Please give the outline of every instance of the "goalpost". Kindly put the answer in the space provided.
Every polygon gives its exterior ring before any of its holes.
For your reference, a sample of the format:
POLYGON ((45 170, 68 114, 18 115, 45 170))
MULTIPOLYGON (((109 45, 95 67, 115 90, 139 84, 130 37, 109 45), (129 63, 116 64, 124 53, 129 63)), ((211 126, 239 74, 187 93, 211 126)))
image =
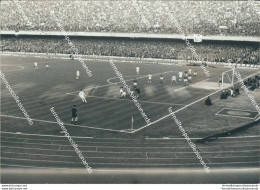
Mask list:
POLYGON ((222 83, 221 85, 222 89, 227 88, 231 86, 234 87, 235 79, 234 74, 235 76, 234 71, 233 69, 229 69, 231 70, 224 71, 222 74, 222 83))

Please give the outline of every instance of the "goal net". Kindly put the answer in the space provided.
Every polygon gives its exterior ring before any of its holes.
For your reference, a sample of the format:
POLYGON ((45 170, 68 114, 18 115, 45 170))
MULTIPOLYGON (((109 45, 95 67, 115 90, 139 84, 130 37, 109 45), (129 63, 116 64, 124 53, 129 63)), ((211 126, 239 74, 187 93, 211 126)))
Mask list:
POLYGON ((222 89, 228 88, 230 87, 234 87, 234 85, 237 81, 237 80, 234 74, 234 70, 232 69, 230 70, 224 71, 222 74, 222 81, 221 85, 222 89))

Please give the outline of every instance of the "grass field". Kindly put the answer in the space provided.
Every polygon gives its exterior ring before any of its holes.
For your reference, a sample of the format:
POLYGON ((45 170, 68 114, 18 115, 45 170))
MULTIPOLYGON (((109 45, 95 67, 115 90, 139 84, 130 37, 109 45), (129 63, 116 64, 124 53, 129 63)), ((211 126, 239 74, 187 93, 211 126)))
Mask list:
MULTIPOLYGON (((132 85, 134 77, 138 80, 138 88, 142 91, 138 101, 146 114, 151 121, 153 125, 148 125, 128 95, 126 98, 121 99, 119 93, 120 86, 122 86, 114 71, 107 60, 101 61, 86 61, 89 68, 93 73, 92 77, 87 76, 81 64, 77 60, 73 60, 57 58, 48 59, 44 58, 22 57, 18 57, 2 56, 2 70, 5 74, 11 86, 20 99, 31 118, 37 121, 48 123, 54 123, 55 119, 50 111, 50 107, 54 107, 61 120, 66 124, 70 124, 72 106, 77 104, 79 119, 79 125, 73 127, 72 133, 78 132, 82 134, 89 129, 95 129, 103 132, 98 132, 100 135, 106 132, 130 133, 137 133, 147 128, 151 129, 150 134, 155 130, 154 136, 163 134, 164 128, 174 123, 166 118, 167 123, 164 122, 166 116, 169 114, 167 109, 171 107, 181 119, 183 114, 185 115, 182 122, 193 120, 185 126, 187 131, 196 131, 203 136, 219 131, 223 125, 226 129, 236 127, 236 125, 228 126, 225 118, 214 115, 220 110, 219 105, 222 101, 218 100, 220 88, 217 84, 218 77, 226 68, 208 68, 211 74, 208 79, 200 67, 192 67, 193 71, 197 71, 198 76, 192 78, 192 82, 188 88, 182 81, 172 85, 170 80, 173 73, 176 77, 179 71, 186 71, 189 67, 181 65, 173 65, 173 66, 154 64, 143 64, 115 61, 116 66, 122 74, 128 85, 132 85), (203 105, 206 97, 212 93, 212 100, 216 101, 215 105, 209 108, 203 105), (83 104, 78 94, 80 89, 84 89, 84 91, 88 96, 88 104, 83 104), (165 78, 164 84, 159 84, 159 75, 164 72, 165 78), (147 83, 147 74, 152 72, 153 76, 151 85, 147 83), (39 65, 39 70, 34 70, 33 64, 36 60, 39 65), (80 79, 76 81, 76 70, 81 71, 80 79), (140 65, 140 74, 136 76, 135 67, 140 65), (44 64, 48 61, 50 62, 50 69, 47 71, 44 64), (132 115, 134 119, 133 131, 131 131, 131 125, 132 115), (214 117, 210 124, 207 121, 209 117, 214 117), (216 129, 216 124, 220 124, 219 121, 223 124, 216 129), (203 135, 200 130, 203 126, 203 135), (203 125, 200 121, 204 121, 203 125)), ((3 122, 6 120, 19 124, 22 119, 25 119, 22 113, 7 89, 3 89, 1 94, 2 98, 2 115, 6 116, 3 122)), ((241 75, 245 77, 257 72, 257 70, 241 70, 241 75)), ((54 128, 44 128, 43 131, 53 131, 54 128)), ((241 108, 245 109, 249 106, 246 102, 241 108)), ((245 123, 244 118, 237 123, 245 123)), ((239 98, 240 101, 247 98, 239 98)), ((167 135, 172 135, 167 131, 167 135)), ((193 136, 193 132, 189 134, 193 136)))
MULTIPOLYGON (((1 69, 12 88, 22 103, 34 124, 30 126, 15 101, 2 82, 1 91, 1 167, 44 168, 84 168, 73 148, 66 139, 50 110, 53 107, 73 139, 77 142, 87 161, 94 168, 140 168, 167 167, 187 168, 194 167, 203 169, 196 156, 183 137, 173 119, 169 116, 168 107, 172 108, 183 127, 193 142, 201 138, 228 131, 252 122, 252 118, 225 116, 217 114, 223 110, 231 109, 232 113, 237 113, 232 109, 241 110, 247 110, 254 115, 255 110, 246 94, 241 89, 241 95, 236 98, 219 99, 221 89, 217 83, 218 76, 224 71, 229 69, 222 66, 216 68, 208 67, 211 75, 208 79, 199 67, 190 67, 199 74, 193 78, 188 88, 182 83, 170 85, 170 77, 189 68, 183 64, 169 65, 139 63, 115 58, 114 62, 126 81, 130 86, 134 77, 138 78, 138 84, 141 94, 138 100, 151 122, 148 126, 129 96, 123 99, 119 99, 119 89, 121 85, 107 58, 96 60, 86 60, 85 62, 94 75, 89 78, 77 60, 71 60, 64 56, 49 59, 31 56, 13 56, 1 55, 1 69), (74 104, 78 105, 79 125, 70 125, 71 109, 74 104), (81 88, 88 94, 88 103, 83 105, 78 93, 81 88), (214 104, 210 107, 204 106, 204 101, 209 94, 214 104), (152 84, 147 84, 147 75, 150 71, 153 75, 152 84), (159 84, 159 76, 162 71, 165 77, 165 84, 159 84), (33 64, 37 60, 40 69, 35 72, 33 64), (136 65, 140 67, 140 75, 136 76, 135 69, 136 65), (134 130, 130 131, 132 115, 134 119, 134 130), (76 81, 76 70, 80 70, 80 79, 76 81), (48 60, 51 68, 46 72, 45 65, 48 60)), ((217 141, 204 144, 196 144, 205 162, 210 168, 229 167, 256 167, 259 163, 259 125, 240 133, 233 137, 221 138, 217 141)), ((251 76, 259 70, 241 69, 240 72, 243 77, 251 76)), ((258 89, 252 93, 258 103, 260 101, 260 93, 258 89)))

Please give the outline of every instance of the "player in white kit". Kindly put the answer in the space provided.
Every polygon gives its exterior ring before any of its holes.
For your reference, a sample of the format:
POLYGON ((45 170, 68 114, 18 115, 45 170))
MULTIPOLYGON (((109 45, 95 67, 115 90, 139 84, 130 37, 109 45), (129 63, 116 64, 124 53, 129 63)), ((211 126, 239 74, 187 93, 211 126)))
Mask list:
POLYGON ((133 87, 136 88, 137 86, 137 81, 134 77, 133 83, 133 87))
POLYGON ((188 82, 191 82, 192 77, 189 73, 188 78, 188 82))
POLYGON ((136 71, 137 75, 139 75, 140 69, 140 67, 136 67, 136 71))
POLYGON ((79 93, 80 98, 81 98, 83 103, 87 103, 86 96, 87 95, 83 92, 82 88, 79 93))
POLYGON ((35 70, 38 70, 38 63, 36 62, 34 62, 34 66, 35 70))
POLYGON ((179 81, 182 81, 183 74, 184 73, 180 71, 178 74, 179 74, 179 81))
POLYGON ((176 85, 176 82, 177 84, 176 77, 174 74, 171 79, 171 83, 172 85, 174 81, 176 85))
POLYGON ((152 78, 152 74, 150 73, 149 72, 148 79, 148 83, 151 83, 152 78))
POLYGON ((124 90, 122 86, 120 89, 120 97, 122 98, 126 96, 126 92, 124 90))
POLYGON ((79 79, 80 75, 80 73, 78 69, 76 72, 76 79, 79 79))
POLYGON ((46 64, 45 67, 46 65, 46 70, 50 69, 49 68, 49 64, 47 62, 46 64))

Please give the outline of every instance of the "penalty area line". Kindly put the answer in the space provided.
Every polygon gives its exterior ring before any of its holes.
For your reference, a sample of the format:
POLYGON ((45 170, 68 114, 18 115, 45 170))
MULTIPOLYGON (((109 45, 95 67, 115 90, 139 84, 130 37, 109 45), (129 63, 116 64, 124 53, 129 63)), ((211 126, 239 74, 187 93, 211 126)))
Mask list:
MULTIPOLYGON (((152 122, 151 123, 139 128, 135 130, 130 132, 130 133, 134 133, 143 129, 162 120, 170 116, 171 116, 171 115, 183 110, 184 109, 202 100, 208 97, 209 96, 211 96, 223 90, 224 89, 219 89, 221 90, 218 90, 208 95, 204 96, 204 97, 197 100, 177 110, 171 113, 164 116, 159 119, 152 122)), ((245 79, 250 77, 258 73, 259 72, 252 74, 244 78, 243 80, 245 80, 245 79)), ((235 82, 237 83, 233 83, 235 84, 239 83, 239 81, 235 82)), ((232 86, 231 84, 230 86, 232 86)))

